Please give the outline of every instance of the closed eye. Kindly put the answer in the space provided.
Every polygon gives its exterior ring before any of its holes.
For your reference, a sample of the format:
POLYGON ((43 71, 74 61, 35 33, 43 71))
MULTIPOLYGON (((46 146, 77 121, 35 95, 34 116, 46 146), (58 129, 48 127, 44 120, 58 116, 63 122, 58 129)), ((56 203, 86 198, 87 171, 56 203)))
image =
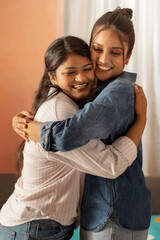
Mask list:
POLYGON ((118 56, 122 54, 123 53, 117 52, 111 52, 112 55, 117 55, 118 56))
POLYGON ((88 72, 92 70, 92 66, 91 68, 87 68, 83 70, 86 72, 88 72))
POLYGON ((74 74, 76 72, 65 72, 64 74, 69 76, 74 74))
POLYGON ((103 50, 99 48, 97 48, 93 46, 93 50, 97 52, 102 52, 103 50))

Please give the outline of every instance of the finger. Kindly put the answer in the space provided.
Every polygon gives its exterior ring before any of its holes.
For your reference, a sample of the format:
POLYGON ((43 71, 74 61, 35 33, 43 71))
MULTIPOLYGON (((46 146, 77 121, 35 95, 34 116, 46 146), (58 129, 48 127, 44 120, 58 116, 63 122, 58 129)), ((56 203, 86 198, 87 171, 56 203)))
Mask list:
POLYGON ((28 125, 23 123, 17 123, 16 126, 19 130, 24 130, 28 128, 28 125))
POLYGON ((135 89, 135 101, 138 103, 142 102, 141 101, 141 94, 138 86, 136 84, 135 89))
POLYGON ((143 94, 141 98, 142 99, 142 103, 146 106, 147 106, 147 99, 144 93, 143 94))
POLYGON ((136 83, 133 84, 138 87, 140 86, 140 85, 136 83))
POLYGON ((25 141, 29 142, 29 140, 28 136, 20 135, 18 136, 22 137, 25 141))
POLYGON ((143 102, 147 102, 146 96, 142 87, 140 87, 139 90, 141 95, 141 99, 143 102))
POLYGON ((19 130, 23 130, 28 128, 28 125, 26 123, 22 123, 16 122, 18 123, 13 122, 15 123, 12 123, 12 126, 14 130, 18 129, 19 130))
POLYGON ((139 90, 142 95, 144 95, 144 92, 142 87, 140 86, 138 86, 139 90))
POLYGON ((18 114, 20 114, 31 119, 35 118, 34 117, 34 116, 31 112, 24 110, 23 110, 18 114))
POLYGON ((136 84, 135 83, 135 88, 139 90, 140 93, 141 91, 142 93, 143 89, 140 85, 136 84))
POLYGON ((12 120, 12 124, 17 123, 26 123, 27 122, 27 118, 26 118, 22 115, 18 115, 14 116, 12 120))
POLYGON ((29 138, 26 132, 17 130, 16 133, 21 137, 28 142, 29 142, 29 138))
POLYGON ((20 115, 16 115, 14 118, 13 116, 12 123, 13 128, 14 126, 15 125, 19 123, 26 124, 32 121, 33 120, 27 117, 25 117, 19 114, 20 115))
POLYGON ((14 116, 12 119, 12 122, 24 122, 25 123, 31 120, 33 120, 34 117, 31 112, 29 112, 24 110, 14 116))
POLYGON ((136 98, 138 98, 138 102, 139 100, 144 101, 146 98, 143 88, 139 85, 135 84, 135 90, 136 98))
POLYGON ((139 89, 138 85, 135 85, 135 93, 139 93, 139 89))
POLYGON ((16 129, 16 133, 21 136, 27 136, 27 133, 25 131, 18 129, 16 129))
POLYGON ((139 84, 135 83, 133 84, 139 88, 142 88, 139 84))
POLYGON ((15 121, 20 122, 27 122, 33 120, 29 118, 24 115, 19 114, 15 119, 15 121))

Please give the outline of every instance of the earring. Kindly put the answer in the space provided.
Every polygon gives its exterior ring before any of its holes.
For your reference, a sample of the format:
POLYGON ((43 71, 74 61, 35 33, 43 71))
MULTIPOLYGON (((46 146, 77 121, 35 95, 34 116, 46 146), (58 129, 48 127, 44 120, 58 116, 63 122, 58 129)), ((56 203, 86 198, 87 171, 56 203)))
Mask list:
POLYGON ((52 80, 52 76, 50 72, 48 72, 48 73, 50 80, 52 80))
POLYGON ((54 80, 50 72, 48 72, 48 73, 51 83, 55 85, 55 84, 54 80))

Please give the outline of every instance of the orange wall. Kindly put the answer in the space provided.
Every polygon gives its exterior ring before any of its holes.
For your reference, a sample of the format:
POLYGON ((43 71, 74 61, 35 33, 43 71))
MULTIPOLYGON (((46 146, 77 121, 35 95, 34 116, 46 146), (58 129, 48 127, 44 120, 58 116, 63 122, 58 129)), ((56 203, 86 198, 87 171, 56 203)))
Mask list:
POLYGON ((1 111, 0 124, 0 173, 10 173, 15 172, 15 156, 17 147, 21 141, 20 137, 14 132, 11 125, 12 118, 15 114, 24 109, 30 110, 35 91, 37 88, 44 69, 44 54, 49 44, 56 38, 63 35, 63 0, 29 0, 25 1, 19 0, 6 0, 0 2, 0 107, 1 111))

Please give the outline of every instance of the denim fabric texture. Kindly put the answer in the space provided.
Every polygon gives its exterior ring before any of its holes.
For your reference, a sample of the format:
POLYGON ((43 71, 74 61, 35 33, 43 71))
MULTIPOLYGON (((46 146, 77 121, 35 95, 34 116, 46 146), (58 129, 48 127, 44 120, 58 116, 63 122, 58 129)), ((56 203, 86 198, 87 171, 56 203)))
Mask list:
MULTIPOLYGON (((136 73, 123 72, 119 77, 103 83, 97 91, 97 96, 94 101, 85 105, 83 109, 79 110, 71 119, 67 119, 62 121, 43 123, 40 131, 41 137, 41 145, 48 151, 55 151, 59 150, 64 151, 69 151, 84 145, 92 139, 100 138, 105 144, 111 144, 114 140, 123 135, 124 135, 134 122, 135 114, 135 106, 134 83, 136 79, 136 73)), ((98 177, 91 175, 86 175, 84 193, 81 211, 81 225, 84 230, 97 231, 101 230, 108 221, 112 221, 126 228, 134 230, 143 230, 148 229, 151 217, 151 198, 149 189, 146 187, 144 175, 142 171, 142 146, 140 142, 138 148, 138 152, 136 160, 133 163, 121 176, 114 180, 98 177)))
POLYGON ((52 220, 37 220, 31 222, 11 227, 7 227, 0 224, 0 239, 7 240, 30 240, 28 239, 37 240, 68 240, 72 237, 75 224, 68 226, 63 226, 57 222, 56 222, 52 220))

